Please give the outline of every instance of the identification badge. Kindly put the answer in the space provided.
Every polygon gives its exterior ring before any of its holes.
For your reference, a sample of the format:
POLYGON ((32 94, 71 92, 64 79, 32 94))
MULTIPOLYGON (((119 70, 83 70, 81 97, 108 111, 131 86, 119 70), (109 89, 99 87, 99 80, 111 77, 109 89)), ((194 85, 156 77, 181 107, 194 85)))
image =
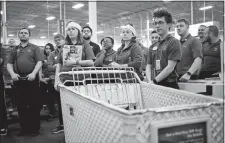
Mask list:
POLYGON ((156 70, 160 70, 161 68, 160 64, 160 60, 156 60, 156 70))
POLYGON ((159 48, 156 46, 154 46, 152 50, 157 50, 159 48))

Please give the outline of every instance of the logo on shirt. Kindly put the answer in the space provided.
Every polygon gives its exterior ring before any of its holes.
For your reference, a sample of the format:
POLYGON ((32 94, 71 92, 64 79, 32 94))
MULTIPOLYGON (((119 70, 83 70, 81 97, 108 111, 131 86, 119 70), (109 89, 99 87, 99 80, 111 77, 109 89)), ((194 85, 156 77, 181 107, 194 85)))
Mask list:
POLYGON ((152 50, 157 50, 159 48, 156 46, 154 46, 152 50))
POLYGON ((31 52, 30 48, 29 50, 28 48, 27 52, 31 52))
POLYGON ((181 47, 186 48, 187 48, 187 45, 184 45, 181 47))
POLYGON ((216 48, 214 48, 215 53, 218 49, 216 48))

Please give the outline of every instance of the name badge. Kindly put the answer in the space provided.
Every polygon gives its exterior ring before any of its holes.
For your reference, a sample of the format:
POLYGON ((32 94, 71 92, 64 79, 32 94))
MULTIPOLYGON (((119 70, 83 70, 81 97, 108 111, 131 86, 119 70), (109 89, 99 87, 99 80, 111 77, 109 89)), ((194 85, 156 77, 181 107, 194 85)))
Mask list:
POLYGON ((160 60, 156 60, 156 70, 160 70, 161 68, 160 64, 160 60))
POLYGON ((157 50, 159 48, 156 46, 154 46, 152 50, 157 50))

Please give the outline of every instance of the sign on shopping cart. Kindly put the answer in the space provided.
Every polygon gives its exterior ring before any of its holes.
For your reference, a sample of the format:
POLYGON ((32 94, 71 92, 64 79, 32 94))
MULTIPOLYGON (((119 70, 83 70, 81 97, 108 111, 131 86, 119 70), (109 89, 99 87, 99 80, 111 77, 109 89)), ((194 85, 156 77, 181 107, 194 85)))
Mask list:
POLYGON ((208 117, 203 117, 205 118, 195 119, 187 119, 186 121, 182 120, 178 120, 171 122, 170 122, 164 123, 166 122, 161 123, 157 122, 153 123, 152 134, 151 142, 158 143, 211 143, 210 139, 209 122, 208 117))

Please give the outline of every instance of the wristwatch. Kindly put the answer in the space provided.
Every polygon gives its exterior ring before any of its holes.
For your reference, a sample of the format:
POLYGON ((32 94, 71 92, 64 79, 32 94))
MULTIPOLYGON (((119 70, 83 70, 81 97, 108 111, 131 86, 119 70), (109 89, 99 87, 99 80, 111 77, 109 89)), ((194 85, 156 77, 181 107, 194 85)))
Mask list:
POLYGON ((187 75, 192 76, 192 75, 188 70, 187 75))

